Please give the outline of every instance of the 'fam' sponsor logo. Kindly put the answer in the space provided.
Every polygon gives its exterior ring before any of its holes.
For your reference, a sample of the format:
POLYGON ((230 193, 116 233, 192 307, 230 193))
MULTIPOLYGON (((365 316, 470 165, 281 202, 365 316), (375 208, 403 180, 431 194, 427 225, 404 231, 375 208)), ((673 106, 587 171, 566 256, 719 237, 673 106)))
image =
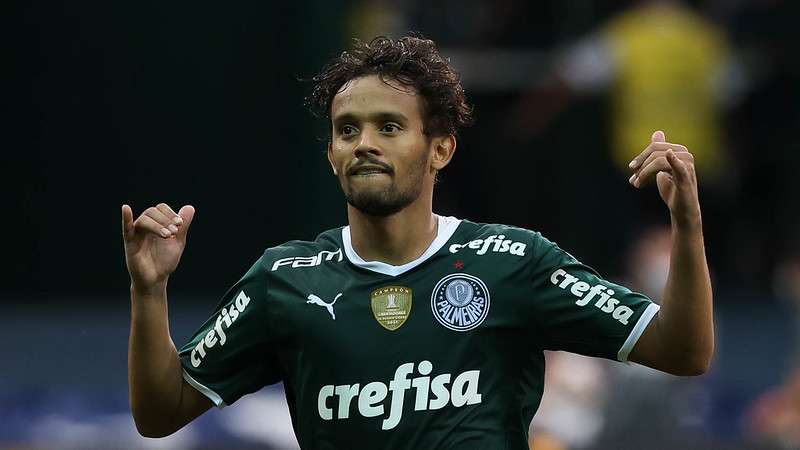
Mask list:
POLYGON ((569 292, 578 298, 575 303, 579 306, 587 306, 593 299, 598 298, 594 306, 604 312, 610 314, 615 319, 626 326, 634 312, 630 307, 623 305, 619 305, 620 301, 618 299, 611 297, 616 292, 600 284, 592 285, 583 281, 561 269, 558 269, 551 274, 551 283, 566 291, 569 286, 569 292))
POLYGON ((283 258, 275 261, 271 267, 271 271, 275 271, 282 267, 287 266, 291 268, 311 267, 318 266, 324 261, 331 261, 335 259, 336 262, 341 262, 343 259, 342 250, 340 248, 335 251, 322 251, 313 256, 299 256, 283 258))

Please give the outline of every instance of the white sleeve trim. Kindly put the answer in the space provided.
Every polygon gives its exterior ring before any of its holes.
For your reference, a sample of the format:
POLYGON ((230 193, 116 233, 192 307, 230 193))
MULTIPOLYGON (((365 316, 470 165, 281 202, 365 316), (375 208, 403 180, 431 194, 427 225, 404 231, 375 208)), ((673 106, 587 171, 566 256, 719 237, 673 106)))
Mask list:
POLYGON ((628 356, 650 322, 655 315, 660 309, 659 304, 651 303, 645 310, 618 352, 617 359, 621 362, 628 362, 628 356))
POLYGON ((197 381, 183 369, 183 378, 192 386, 207 397, 213 402, 215 406, 221 409, 227 406, 222 398, 215 392, 197 381))

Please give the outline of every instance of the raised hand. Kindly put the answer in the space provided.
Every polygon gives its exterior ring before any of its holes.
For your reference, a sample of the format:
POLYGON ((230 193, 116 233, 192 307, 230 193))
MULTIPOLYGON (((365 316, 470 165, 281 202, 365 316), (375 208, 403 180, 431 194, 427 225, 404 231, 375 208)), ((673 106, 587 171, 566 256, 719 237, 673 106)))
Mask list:
POLYGON ((161 203, 156 206, 148 208, 134 221, 130 206, 122 204, 122 230, 126 261, 133 288, 142 291, 149 291, 165 287, 168 277, 176 268, 185 247, 188 229, 193 219, 195 211, 191 205, 183 206, 177 214, 167 204, 161 203))
POLYGON ((628 181, 636 187, 640 188, 655 179, 660 196, 669 208, 674 224, 681 226, 699 226, 701 221, 697 184, 693 155, 689 152, 685 146, 666 142, 663 131, 655 131, 652 136, 650 144, 637 156, 630 162, 629 167, 635 172, 628 181))

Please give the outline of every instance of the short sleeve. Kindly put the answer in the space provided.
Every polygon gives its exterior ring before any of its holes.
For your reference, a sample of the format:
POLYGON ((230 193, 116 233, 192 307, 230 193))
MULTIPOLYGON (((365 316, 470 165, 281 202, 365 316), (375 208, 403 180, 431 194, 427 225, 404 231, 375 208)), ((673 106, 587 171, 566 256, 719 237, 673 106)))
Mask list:
POLYGON ((603 279, 594 269, 581 263, 575 258, 536 232, 535 237, 536 259, 533 269, 532 280, 534 291, 534 319, 546 341, 543 348, 549 350, 562 350, 584 355, 626 361, 631 350, 660 307, 643 294, 633 292, 624 286, 603 279))
POLYGON ((260 259, 241 279, 227 291, 211 316, 179 351, 184 379, 210 399, 220 408, 233 403, 244 395, 256 391, 266 385, 280 381, 273 347, 270 341, 270 328, 268 323, 267 286, 260 259))

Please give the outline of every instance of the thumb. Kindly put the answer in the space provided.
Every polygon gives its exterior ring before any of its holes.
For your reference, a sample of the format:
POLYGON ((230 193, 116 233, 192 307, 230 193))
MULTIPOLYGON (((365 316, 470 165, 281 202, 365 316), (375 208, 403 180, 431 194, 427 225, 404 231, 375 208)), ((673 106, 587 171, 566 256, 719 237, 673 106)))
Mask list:
POLYGON ((195 208, 190 205, 185 205, 179 210, 178 214, 183 221, 183 225, 178 230, 177 238, 184 242, 190 226, 193 220, 195 213, 195 208))
POLYGON ((131 207, 127 204, 123 204, 121 209, 122 217, 122 228, 123 240, 127 242, 133 229, 133 215, 131 207))
POLYGON ((679 183, 685 182, 689 177, 689 173, 685 163, 680 160, 675 154, 672 150, 667 150, 667 160, 671 167, 673 176, 679 183))
POLYGON ((652 134, 651 138, 651 142, 666 142, 665 139, 665 134, 662 130, 657 130, 652 134))

